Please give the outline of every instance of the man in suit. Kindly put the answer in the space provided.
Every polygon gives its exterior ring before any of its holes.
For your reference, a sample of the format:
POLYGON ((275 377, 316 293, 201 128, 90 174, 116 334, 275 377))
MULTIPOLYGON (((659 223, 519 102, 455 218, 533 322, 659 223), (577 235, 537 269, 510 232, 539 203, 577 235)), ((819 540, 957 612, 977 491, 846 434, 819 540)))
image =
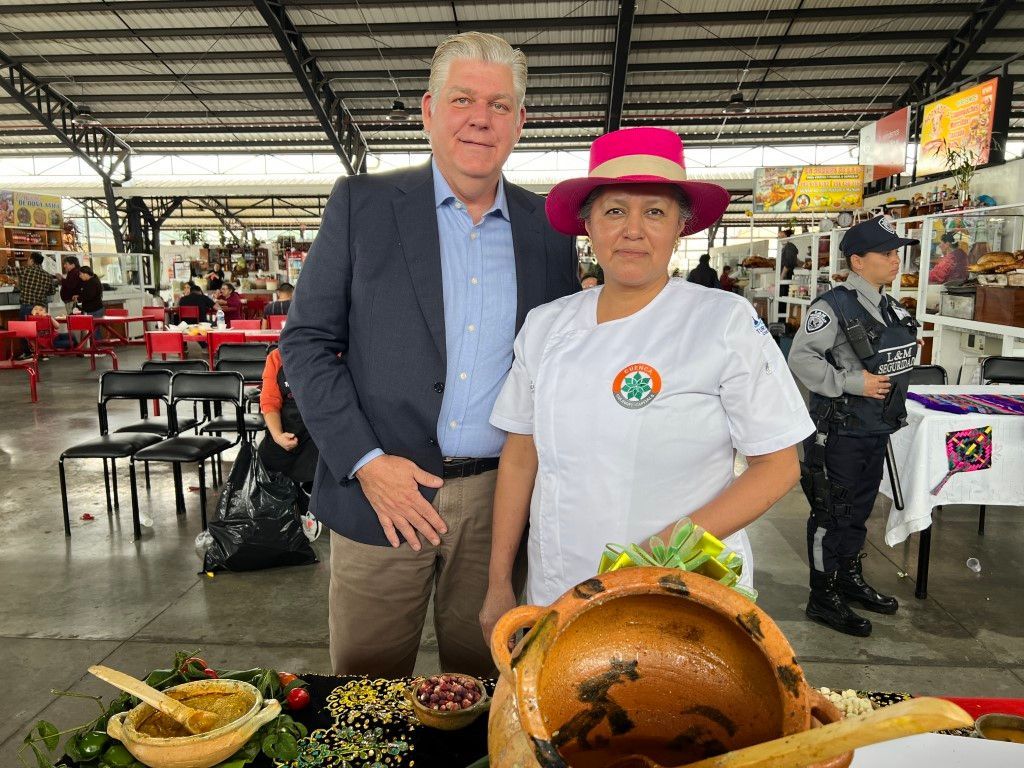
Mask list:
POLYGON ((343 178, 336 184, 297 285, 280 349, 302 417, 321 452, 311 502, 317 518, 331 529, 330 640, 334 673, 400 677, 413 671, 429 599, 434 591, 434 619, 442 668, 483 676, 494 668, 476 620, 486 591, 491 532, 491 510, 497 462, 506 435, 489 425, 491 409, 511 364, 514 337, 530 309, 579 289, 574 243, 548 227, 541 198, 503 180, 501 168, 520 136, 525 119, 526 58, 499 37, 473 32, 449 37, 436 49, 421 112, 432 150, 431 163, 408 170, 343 178))

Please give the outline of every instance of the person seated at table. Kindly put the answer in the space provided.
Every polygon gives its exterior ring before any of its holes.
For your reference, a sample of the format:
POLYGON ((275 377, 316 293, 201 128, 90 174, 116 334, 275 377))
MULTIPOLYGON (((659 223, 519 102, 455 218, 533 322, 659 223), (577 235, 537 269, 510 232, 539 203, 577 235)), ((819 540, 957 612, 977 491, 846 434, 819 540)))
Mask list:
POLYGON ((207 288, 211 291, 218 291, 224 283, 225 272, 219 263, 216 263, 206 275, 207 281, 207 288))
POLYGON ((216 300, 216 304, 223 310, 225 322, 229 324, 233 320, 241 319, 242 315, 242 300, 240 295, 236 293, 234 286, 230 283, 224 282, 221 286, 218 298, 216 300))
MULTIPOLYGON (((105 313, 103 301, 103 284, 92 268, 86 265, 79 269, 81 282, 78 295, 81 312, 97 318, 103 317, 105 313)), ((101 337, 100 329, 97 325, 93 340, 99 341, 101 337)))
POLYGON ((49 327, 40 327, 37 338, 41 358, 46 351, 70 349, 72 345, 72 341, 70 335, 66 333, 59 333, 59 322, 49 314, 46 304, 38 303, 32 306, 30 316, 34 318, 45 317, 50 319, 49 327))
POLYGON ((275 295, 276 300, 268 304, 264 309, 263 313, 264 317, 262 325, 263 328, 269 328, 269 322, 267 318, 273 315, 287 315, 289 309, 294 291, 293 285, 289 283, 281 283, 278 288, 275 295))
POLYGON ((215 307, 214 301, 204 294, 201 288, 194 283, 188 283, 188 292, 179 299, 178 307, 189 306, 196 306, 200 308, 200 319, 186 318, 180 318, 185 322, 189 324, 194 324, 208 317, 215 307))
POLYGON ((266 425, 266 434, 258 449, 260 458, 267 469, 280 472, 297 483, 303 491, 299 496, 300 510, 305 513, 308 507, 308 494, 313 480, 318 458, 318 449, 305 426, 284 372, 279 349, 274 348, 268 356, 264 369, 260 401, 260 406, 266 425))

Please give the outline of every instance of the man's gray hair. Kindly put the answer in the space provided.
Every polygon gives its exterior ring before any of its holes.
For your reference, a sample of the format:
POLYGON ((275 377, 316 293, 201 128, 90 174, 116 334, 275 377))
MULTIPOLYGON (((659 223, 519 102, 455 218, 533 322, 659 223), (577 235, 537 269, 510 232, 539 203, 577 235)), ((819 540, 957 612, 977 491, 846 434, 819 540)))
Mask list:
POLYGON ((517 111, 524 105, 528 72, 525 54, 520 49, 515 49, 504 39, 495 35, 473 31, 450 36, 444 39, 436 48, 431 63, 428 89, 432 95, 431 113, 447 80, 451 63, 456 60, 466 59, 506 65, 511 68, 516 102, 515 107, 517 111))
MULTIPOLYGON (((672 194, 679 206, 679 221, 681 225, 692 217, 692 208, 688 197, 683 191, 674 185, 670 185, 672 194)), ((606 188, 606 186, 599 186, 592 191, 587 197, 581 206, 579 211, 578 218, 582 221, 589 221, 594 203, 606 188)))

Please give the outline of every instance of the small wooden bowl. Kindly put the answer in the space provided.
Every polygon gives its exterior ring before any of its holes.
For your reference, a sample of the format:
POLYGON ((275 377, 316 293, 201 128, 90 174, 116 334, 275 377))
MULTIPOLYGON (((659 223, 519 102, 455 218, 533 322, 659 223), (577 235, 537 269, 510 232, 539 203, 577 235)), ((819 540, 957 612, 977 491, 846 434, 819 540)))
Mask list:
POLYGON ((404 691, 406 697, 410 702, 417 719, 425 726, 440 730, 449 731, 459 730, 468 726, 476 720, 480 715, 489 710, 491 700, 482 681, 474 677, 460 673, 443 673, 474 681, 481 692, 481 697, 477 702, 467 709, 451 711, 444 711, 434 710, 422 704, 416 696, 416 691, 427 678, 423 677, 415 679, 404 691))

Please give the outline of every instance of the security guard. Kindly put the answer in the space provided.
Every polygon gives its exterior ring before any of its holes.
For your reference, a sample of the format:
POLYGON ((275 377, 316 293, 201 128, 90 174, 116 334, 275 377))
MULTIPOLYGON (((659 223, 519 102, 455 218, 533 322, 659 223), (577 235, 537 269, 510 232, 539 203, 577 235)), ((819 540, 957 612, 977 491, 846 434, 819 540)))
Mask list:
POLYGON ((883 290, 898 274, 900 248, 919 241, 897 236, 892 218, 882 215, 848 229, 840 245, 851 271, 845 284, 828 291, 813 302, 795 338, 788 359, 794 375, 811 391, 810 412, 817 430, 805 441, 801 483, 811 505, 807 534, 811 594, 805 611, 809 618, 844 633, 864 637, 871 635, 871 622, 850 609, 849 602, 878 613, 891 614, 898 610, 897 599, 880 593, 864 581, 861 562, 867 522, 880 485, 887 438, 905 424, 907 388, 917 349, 917 324, 912 316, 883 290))

